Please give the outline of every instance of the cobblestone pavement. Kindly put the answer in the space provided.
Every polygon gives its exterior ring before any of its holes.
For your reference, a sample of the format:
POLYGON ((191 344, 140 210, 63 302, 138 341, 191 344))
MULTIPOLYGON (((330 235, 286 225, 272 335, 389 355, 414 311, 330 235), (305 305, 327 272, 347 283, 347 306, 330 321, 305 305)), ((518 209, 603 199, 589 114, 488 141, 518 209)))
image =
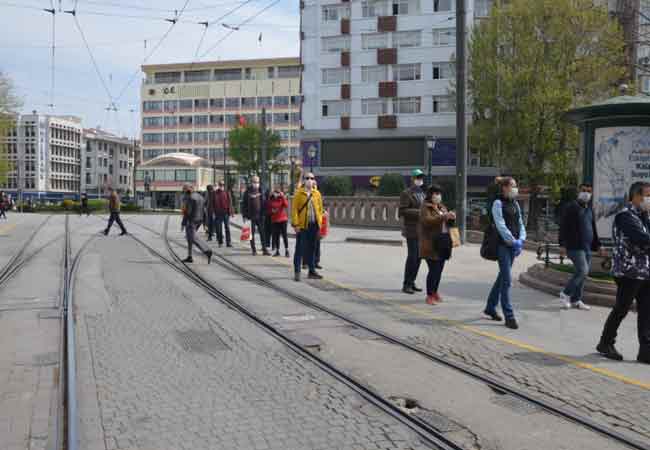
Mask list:
POLYGON ((200 290, 167 267, 160 264, 130 239, 114 238, 95 242, 84 258, 75 289, 79 346, 80 401, 82 448, 89 449, 301 449, 428 449, 411 431, 391 418, 382 414, 347 388, 329 377, 236 313, 208 297, 200 290))

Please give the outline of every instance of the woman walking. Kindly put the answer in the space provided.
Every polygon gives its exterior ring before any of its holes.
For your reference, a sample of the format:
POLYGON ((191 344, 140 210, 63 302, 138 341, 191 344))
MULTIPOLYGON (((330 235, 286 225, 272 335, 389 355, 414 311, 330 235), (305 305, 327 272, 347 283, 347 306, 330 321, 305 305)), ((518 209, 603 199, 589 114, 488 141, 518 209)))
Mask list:
POLYGON ((274 190, 271 194, 268 203, 268 214, 271 218, 272 240, 272 247, 275 251, 273 256, 280 256, 280 236, 282 236, 285 250, 285 256, 289 257, 287 228, 288 216, 288 200, 280 187, 276 186, 274 190))
POLYGON ((428 266, 428 273, 426 283, 427 296, 426 303, 432 306, 443 301, 438 292, 439 285, 446 260, 451 257, 451 241, 448 231, 449 222, 456 219, 455 213, 448 210, 442 202, 442 188, 437 185, 432 185, 428 189, 421 207, 417 228, 420 257, 425 260, 428 266))
POLYGON ((500 301, 505 318, 506 327, 517 330, 518 326, 511 303, 510 294, 512 279, 511 271, 514 260, 521 254, 526 236, 526 232, 520 207, 516 200, 518 193, 517 181, 509 176, 498 179, 499 195, 493 203, 491 210, 491 219, 495 226, 498 243, 497 250, 499 273, 489 295, 484 314, 497 322, 502 320, 501 316, 496 312, 496 308, 500 301))

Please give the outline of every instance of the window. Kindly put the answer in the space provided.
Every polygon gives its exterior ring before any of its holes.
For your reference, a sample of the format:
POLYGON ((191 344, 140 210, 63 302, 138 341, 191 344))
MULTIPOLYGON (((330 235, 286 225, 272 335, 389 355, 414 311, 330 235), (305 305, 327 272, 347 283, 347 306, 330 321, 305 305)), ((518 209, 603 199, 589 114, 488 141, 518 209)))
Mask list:
POLYGON ((386 99, 362 99, 362 114, 367 115, 380 115, 387 114, 388 110, 388 103, 386 99))
POLYGON ((92 161, 91 157, 86 157, 86 168, 92 168, 92 161))
POLYGON ((433 62, 433 71, 432 76, 434 80, 441 79, 451 79, 455 78, 455 65, 451 63, 447 62, 439 63, 433 62))
POLYGON ((241 101, 242 108, 255 108, 256 103, 255 101, 255 97, 245 97, 247 98, 242 98, 241 101))
POLYGON ((450 96, 433 96, 433 113, 444 113, 453 112, 453 105, 452 100, 450 96))
POLYGON ((397 32, 393 33, 393 47, 401 48, 410 47, 417 47, 421 46, 421 31, 411 31, 397 32))
POLYGON ((163 102, 161 101, 146 101, 144 102, 143 103, 143 111, 146 112, 162 112, 163 102))
POLYGON ((382 48, 388 48, 388 33, 373 33, 371 34, 362 34, 362 49, 367 50, 377 49, 382 48))
POLYGON ((300 113, 291 113, 290 116, 290 123, 297 125, 300 123, 300 113))
POLYGON ((404 97, 402 98, 397 98, 393 99, 393 110, 394 114, 413 114, 421 112, 421 97, 404 97))
POLYGON ((180 116, 179 119, 179 124, 181 127, 186 126, 191 126, 193 122, 193 117, 191 116, 180 116))
POLYGON ((213 109, 219 109, 223 108, 224 104, 224 103, 223 99, 219 98, 220 99, 210 99, 210 107, 213 109))
POLYGON ((163 118, 161 117, 146 117, 144 118, 143 119, 143 125, 145 128, 150 127, 162 127, 163 123, 163 118))
POLYGON ((240 98, 226 98, 226 100, 225 104, 226 108, 231 108, 238 109, 240 106, 240 98))
POLYGON ((378 65, 374 66, 362 66, 361 74, 362 76, 362 82, 367 83, 374 83, 388 80, 388 66, 382 65, 378 65))
POLYGON ((162 134, 160 133, 144 133, 143 136, 143 142, 146 144, 161 144, 162 142, 162 134))
POLYGON ((207 132, 196 132, 198 133, 194 133, 194 143, 208 143, 209 141, 209 133, 207 132))
POLYGON ((191 111, 193 108, 193 101, 191 100, 180 100, 179 103, 179 108, 182 110, 187 110, 191 111))
POLYGON ((386 2, 379 0, 362 0, 362 17, 374 17, 386 15, 386 2))
POLYGON ((298 66, 281 66, 279 67, 278 68, 278 78, 298 78, 300 75, 300 67, 298 66))
POLYGON ((177 133, 165 133, 164 138, 164 142, 166 145, 169 144, 177 144, 177 133))
POLYGON ((164 120, 164 126, 167 127, 176 127, 178 124, 178 117, 174 116, 170 116, 172 117, 165 117, 164 120))
POLYGON ((298 105, 300 104, 302 100, 302 96, 291 96, 290 101, 291 101, 291 105, 298 105))
POLYGON ((275 68, 273 67, 269 67, 267 71, 268 73, 267 72, 268 79, 272 79, 275 78, 275 68))
POLYGON ((275 97, 274 98, 274 105, 277 106, 288 106, 290 98, 287 96, 277 96, 275 97))
POLYGON ((398 81, 421 80, 421 63, 415 64, 409 64, 393 65, 393 81, 398 81))
POLYGON ((474 13, 475 17, 488 17, 491 9, 493 0, 475 0, 474 7, 474 13))
POLYGON ((207 126, 209 122, 209 116, 207 115, 202 115, 198 116, 194 116, 194 124, 197 126, 207 126))
POLYGON ((265 107, 270 108, 272 105, 272 97, 258 97, 257 100, 257 107, 260 108, 265 107))
POLYGON ((154 76, 154 83, 179 83, 181 80, 181 72, 157 72, 154 76))
MULTIPOLYGON (((392 0, 392 15, 409 15, 409 0, 392 0)), ((418 12, 419 6, 415 1, 412 6, 411 14, 414 14, 418 12)))
POLYGON ((322 101, 322 116, 327 117, 348 116, 350 112, 350 101, 337 100, 335 101, 322 101))
POLYGON ((338 53, 350 50, 350 36, 336 36, 334 37, 327 37, 321 38, 321 53, 338 53))
POLYGON ((210 81, 210 77, 211 73, 210 70, 196 70, 192 71, 185 71, 185 82, 203 82, 210 81))
POLYGON ((92 180, 91 173, 86 173, 85 176, 85 183, 87 184, 91 184, 92 182, 92 180))
POLYGON ((191 144, 192 142, 193 134, 190 132, 180 132, 182 133, 178 133, 178 139, 180 144, 191 144))
POLYGON ((323 69, 321 70, 322 78, 322 85, 335 85, 350 82, 350 67, 343 67, 341 68, 335 68, 323 69))
POLYGON ((273 122, 274 124, 278 124, 287 125, 289 122, 289 114, 287 113, 274 113, 273 116, 273 122))
MULTIPOLYGON (((196 177, 196 173, 195 170, 191 169, 187 170, 188 169, 183 169, 181 170, 175 170, 175 177, 176 181, 195 181, 196 177)), ((193 153, 190 151, 188 151, 188 153, 193 153)))
POLYGON ((195 109, 208 109, 209 105, 209 100, 207 99, 197 99, 194 101, 194 105, 195 109))
POLYGON ((433 46, 456 46, 456 32, 455 28, 446 28, 442 29, 433 29, 433 46))
POLYGON ((210 124, 213 125, 222 125, 224 121, 223 115, 219 114, 220 115, 210 115, 210 124))
POLYGON ((322 6, 322 22, 337 21, 340 19, 346 19, 350 17, 350 6, 330 5, 322 6))
POLYGON ((216 69, 214 75, 214 80, 219 81, 238 80, 242 80, 242 73, 241 69, 216 69))
POLYGON ((235 127, 239 124, 238 115, 233 114, 229 114, 225 116, 225 121, 227 126, 231 127, 235 127))
MULTIPOLYGON (((438 12, 453 11, 455 8, 454 0, 433 0, 434 8, 434 12, 438 12)), ((475 4, 476 4, 482 0, 475 0, 475 4)))

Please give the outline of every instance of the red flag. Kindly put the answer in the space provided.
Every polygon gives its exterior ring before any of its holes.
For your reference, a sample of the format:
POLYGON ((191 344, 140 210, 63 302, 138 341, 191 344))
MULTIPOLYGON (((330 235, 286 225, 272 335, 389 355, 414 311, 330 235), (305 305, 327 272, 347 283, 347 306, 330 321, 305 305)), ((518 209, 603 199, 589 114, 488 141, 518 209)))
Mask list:
POLYGON ((246 124, 246 118, 244 116, 240 116, 239 118, 239 122, 240 126, 245 126, 246 124))

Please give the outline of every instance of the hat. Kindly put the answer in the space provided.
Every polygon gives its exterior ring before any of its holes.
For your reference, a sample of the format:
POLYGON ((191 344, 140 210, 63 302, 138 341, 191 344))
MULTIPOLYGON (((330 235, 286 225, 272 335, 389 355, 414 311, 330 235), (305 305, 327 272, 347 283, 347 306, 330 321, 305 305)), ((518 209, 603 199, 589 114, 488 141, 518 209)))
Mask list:
POLYGON ((414 177, 419 177, 424 176, 424 172, 420 169, 414 169, 411 174, 413 178, 414 177))

